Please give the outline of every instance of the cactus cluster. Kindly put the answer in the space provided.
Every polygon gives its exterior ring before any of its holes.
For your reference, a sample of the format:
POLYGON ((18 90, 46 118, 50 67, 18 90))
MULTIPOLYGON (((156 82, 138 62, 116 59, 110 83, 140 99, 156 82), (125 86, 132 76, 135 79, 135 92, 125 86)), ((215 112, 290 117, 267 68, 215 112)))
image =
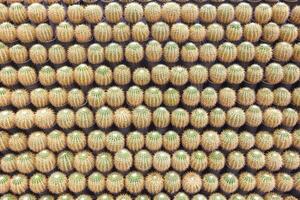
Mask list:
POLYGON ((190 200, 298 200, 300 191, 300 32, 300 5, 294 0, 250 0, 246 1, 234 0, 118 0, 0 0, 0 200, 12 199, 31 200, 114 200, 190 200))

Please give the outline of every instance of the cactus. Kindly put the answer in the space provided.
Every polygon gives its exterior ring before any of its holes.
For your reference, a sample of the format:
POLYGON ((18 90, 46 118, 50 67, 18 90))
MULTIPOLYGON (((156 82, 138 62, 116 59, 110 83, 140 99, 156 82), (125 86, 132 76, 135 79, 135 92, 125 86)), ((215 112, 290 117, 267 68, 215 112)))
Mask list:
POLYGON ((123 10, 121 5, 119 3, 115 2, 112 2, 110 3, 105 7, 104 12, 105 16, 107 21, 111 23, 115 23, 119 21, 120 21, 121 18, 123 14, 123 10))
POLYGON ((110 25, 105 22, 101 22, 97 24, 94 28, 94 37, 96 41, 101 42, 109 42, 112 38, 112 29, 110 25))
POLYGON ((47 19, 47 10, 44 5, 43 5, 39 3, 33 3, 27 7, 27 14, 30 21, 37 24, 45 22, 47 19))
POLYGON ((114 165, 118 171, 124 172, 129 170, 131 167, 133 163, 133 159, 132 155, 129 150, 125 149, 121 149, 115 153, 114 158, 114 165))
POLYGON ((58 24, 64 21, 66 16, 66 13, 64 7, 62 5, 55 3, 56 4, 51 4, 48 8, 48 12, 47 10, 49 20, 53 23, 58 24))
POLYGON ((71 46, 70 46, 67 51, 67 57, 69 62, 76 65, 79 64, 78 66, 82 66, 86 64, 81 64, 81 63, 85 63, 86 59, 87 59, 86 50, 83 46, 76 44, 71 46))
POLYGON ((52 41, 53 41, 54 37, 54 31, 52 27, 48 24, 44 23, 40 24, 36 27, 36 37, 39 42, 48 43, 52 41))

